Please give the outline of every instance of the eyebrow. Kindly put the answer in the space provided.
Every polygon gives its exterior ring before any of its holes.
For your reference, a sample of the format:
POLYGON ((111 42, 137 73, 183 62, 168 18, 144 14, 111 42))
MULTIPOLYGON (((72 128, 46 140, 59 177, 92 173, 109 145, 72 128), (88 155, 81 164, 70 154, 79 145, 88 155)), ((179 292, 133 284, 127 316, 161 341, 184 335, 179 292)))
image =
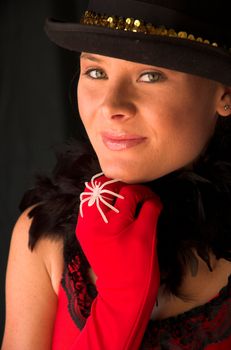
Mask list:
POLYGON ((86 59, 90 60, 94 62, 102 62, 102 60, 90 54, 86 53, 82 53, 80 56, 81 59, 86 59))

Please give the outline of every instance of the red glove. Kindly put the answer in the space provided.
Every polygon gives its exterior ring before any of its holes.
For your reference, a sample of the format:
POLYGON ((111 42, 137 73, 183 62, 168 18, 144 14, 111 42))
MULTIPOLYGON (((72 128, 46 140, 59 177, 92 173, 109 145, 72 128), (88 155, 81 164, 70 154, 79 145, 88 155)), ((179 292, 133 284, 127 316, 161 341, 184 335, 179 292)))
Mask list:
POLYGON ((87 200, 87 193, 91 193, 89 187, 94 183, 88 184, 81 199, 86 199, 81 208, 83 216, 79 215, 76 231, 77 238, 93 270, 98 278, 96 284, 98 294, 93 302, 90 315, 80 335, 71 349, 82 350, 135 350, 139 348, 141 342, 155 302, 159 286, 159 272, 156 248, 156 225, 162 206, 157 196, 148 188, 142 185, 127 185, 121 182, 106 184, 109 179, 103 176, 97 180, 104 184, 103 188, 94 191, 94 196, 87 200), (123 199, 103 192, 104 189, 118 193, 123 199), (99 195, 106 196, 102 199, 111 204, 110 208, 101 202, 99 195), (112 205, 120 212, 114 212, 112 205), (106 223, 105 216, 109 222, 106 223), (111 202, 114 197, 114 203, 111 202))

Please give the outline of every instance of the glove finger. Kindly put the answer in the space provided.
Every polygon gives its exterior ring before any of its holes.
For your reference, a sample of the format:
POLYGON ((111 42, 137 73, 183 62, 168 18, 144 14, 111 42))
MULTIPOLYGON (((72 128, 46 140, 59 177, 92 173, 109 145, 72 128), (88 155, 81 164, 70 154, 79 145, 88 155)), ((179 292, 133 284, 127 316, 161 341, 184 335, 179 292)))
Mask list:
POLYGON ((109 222, 113 222, 117 225, 117 230, 129 224, 135 220, 137 213, 139 209, 145 201, 151 198, 155 198, 156 196, 149 188, 143 185, 124 185, 121 189, 119 193, 124 199, 118 198, 115 203, 115 208, 120 212, 117 214, 112 212, 108 213, 108 218, 109 222))
POLYGON ((153 226, 155 229, 160 214, 163 207, 161 202, 159 198, 155 194, 153 197, 146 200, 141 207, 138 216, 136 220, 137 225, 139 225, 142 227, 149 225, 153 226))

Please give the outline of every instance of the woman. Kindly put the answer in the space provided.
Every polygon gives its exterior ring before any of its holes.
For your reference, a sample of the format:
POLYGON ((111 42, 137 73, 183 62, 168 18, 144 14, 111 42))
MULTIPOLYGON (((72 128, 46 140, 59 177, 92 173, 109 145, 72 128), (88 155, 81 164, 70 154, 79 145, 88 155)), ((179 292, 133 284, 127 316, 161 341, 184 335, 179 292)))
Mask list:
POLYGON ((231 345, 230 297, 231 291, 230 219, 231 199, 231 129, 229 117, 231 113, 231 58, 229 48, 231 41, 225 9, 220 4, 207 4, 195 1, 189 4, 184 1, 112 1, 92 0, 79 25, 48 20, 45 28, 51 40, 63 47, 81 53, 77 98, 80 115, 92 146, 73 144, 60 156, 52 178, 39 178, 35 188, 27 193, 21 205, 24 211, 14 228, 7 272, 7 314, 3 350, 50 349, 229 349, 231 345), (223 26, 214 21, 222 14, 223 26))

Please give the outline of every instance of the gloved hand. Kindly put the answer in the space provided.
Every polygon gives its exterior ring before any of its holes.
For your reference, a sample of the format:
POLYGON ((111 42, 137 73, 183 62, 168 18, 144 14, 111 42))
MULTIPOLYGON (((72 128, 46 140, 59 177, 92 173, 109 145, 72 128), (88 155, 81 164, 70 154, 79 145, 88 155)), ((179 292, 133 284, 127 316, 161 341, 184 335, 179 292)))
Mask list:
MULTIPOLYGON (((109 179, 102 175, 97 181, 98 187, 104 184, 103 188, 94 191, 94 196, 89 195, 90 199, 85 201, 82 206, 83 217, 79 214, 76 230, 77 238, 93 270, 98 277, 96 284, 98 294, 92 305, 91 312, 85 326, 73 345, 72 349, 85 350, 134 350, 138 349, 141 342, 155 302, 159 285, 159 272, 156 248, 156 225, 162 206, 159 199, 150 189, 143 185, 128 185, 121 182, 106 184, 109 179), (108 193, 102 193, 104 189, 117 193, 125 199, 119 198, 108 193), (99 195, 107 197, 102 199, 111 204, 110 208, 100 201, 99 195), (102 211, 109 222, 104 222, 102 211), (113 211, 112 204, 119 213, 113 211)), ((82 200, 86 199, 91 190, 88 188, 94 184, 88 182, 82 200)))

